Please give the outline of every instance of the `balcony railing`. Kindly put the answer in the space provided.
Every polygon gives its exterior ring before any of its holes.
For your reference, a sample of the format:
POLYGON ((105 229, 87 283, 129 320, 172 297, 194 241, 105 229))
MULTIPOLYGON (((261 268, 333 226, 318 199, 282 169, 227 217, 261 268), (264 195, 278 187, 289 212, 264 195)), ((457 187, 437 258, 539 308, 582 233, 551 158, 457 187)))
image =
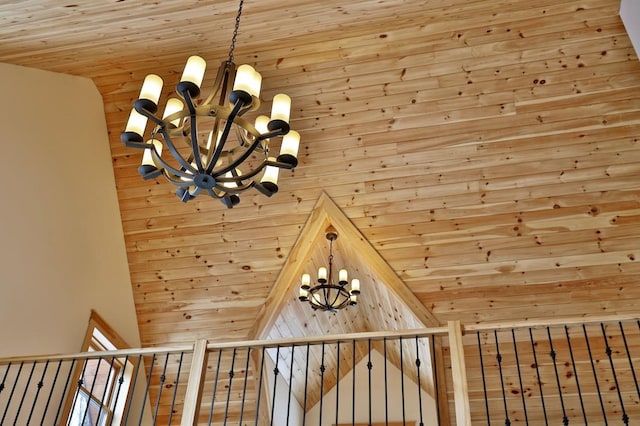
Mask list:
POLYGON ((581 424, 640 424, 640 389, 635 368, 640 362, 640 323, 637 318, 599 318, 598 320, 463 326, 453 321, 445 327, 391 332, 216 344, 200 340, 191 345, 36 357, 0 359, 0 425, 105 425, 109 424, 204 425, 359 425, 581 424))

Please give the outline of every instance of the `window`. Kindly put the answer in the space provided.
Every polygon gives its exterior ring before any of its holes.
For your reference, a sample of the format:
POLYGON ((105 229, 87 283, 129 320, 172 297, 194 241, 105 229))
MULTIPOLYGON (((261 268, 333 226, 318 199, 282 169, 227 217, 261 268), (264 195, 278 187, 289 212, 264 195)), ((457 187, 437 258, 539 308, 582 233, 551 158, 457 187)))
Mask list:
MULTIPOLYGON (((90 359, 77 363, 74 373, 74 380, 75 388, 66 401, 67 426, 101 426, 109 424, 121 424, 123 414, 127 402, 131 379, 135 367, 131 359, 106 357, 97 359, 90 359)), ((95 311, 92 311, 82 349, 83 352, 108 351, 127 348, 128 346, 95 311)))

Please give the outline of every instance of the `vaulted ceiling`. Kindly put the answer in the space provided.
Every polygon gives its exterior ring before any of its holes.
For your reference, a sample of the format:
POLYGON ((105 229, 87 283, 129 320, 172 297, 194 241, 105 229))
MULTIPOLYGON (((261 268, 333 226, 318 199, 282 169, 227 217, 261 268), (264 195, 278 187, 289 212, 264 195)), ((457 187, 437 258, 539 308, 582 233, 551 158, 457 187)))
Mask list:
MULTIPOLYGON (((236 63, 251 63, 263 76, 263 99, 267 106, 274 93, 285 92, 293 98, 292 125, 302 136, 299 168, 281 174, 279 193, 269 199, 253 191, 242 196, 240 205, 230 211, 215 200, 201 196, 185 204, 176 199, 173 186, 161 179, 145 182, 136 174, 142 153, 124 147, 119 137, 146 73, 156 73, 165 79, 165 100, 179 78, 188 55, 202 55, 212 71, 227 55, 237 8, 237 1, 92 1, 72 2, 25 0, 18 5, 0 4, 0 61, 92 78, 103 97, 130 271, 143 345, 163 345, 203 338, 221 341, 254 338, 264 316, 303 311, 294 288, 278 282, 294 263, 296 273, 327 254, 324 243, 301 259, 293 255, 297 242, 316 237, 302 233, 320 198, 327 197, 385 265, 363 265, 356 241, 341 240, 338 247, 346 267, 361 273, 365 302, 350 311, 354 321, 318 312, 305 314, 307 328, 281 332, 320 334, 417 325, 399 310, 407 299, 385 297, 385 285, 371 272, 387 266, 425 318, 434 323, 457 319, 464 323, 638 312, 640 265, 640 65, 618 15, 619 3, 606 0, 527 1, 411 0, 249 0, 245 3, 235 53, 236 63), (278 311, 267 301, 279 299, 278 311)), ((215 73, 210 70, 202 87, 212 83, 215 73)))

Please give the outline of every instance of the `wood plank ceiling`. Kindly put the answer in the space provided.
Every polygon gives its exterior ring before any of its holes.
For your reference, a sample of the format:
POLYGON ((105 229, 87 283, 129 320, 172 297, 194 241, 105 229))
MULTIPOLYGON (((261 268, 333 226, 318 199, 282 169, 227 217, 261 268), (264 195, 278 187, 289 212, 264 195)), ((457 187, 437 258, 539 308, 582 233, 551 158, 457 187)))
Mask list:
MULTIPOLYGON (((226 57, 238 4, 234 1, 97 1, 67 2, 26 0, 19 4, 0 4, 0 61, 92 78, 103 96, 115 176, 142 342, 145 346, 189 342, 201 337, 216 341, 249 339, 271 290, 319 196, 325 191, 439 323, 459 318, 463 323, 516 320, 583 315, 638 313, 640 263, 640 65, 618 15, 619 2, 606 0, 541 0, 537 2, 485 0, 247 0, 235 51, 236 63, 251 63, 263 76, 264 103, 281 90, 293 97, 292 124, 302 135, 299 168, 281 174, 280 192, 270 199, 255 192, 243 195, 239 206, 230 210, 204 195, 184 205, 175 197, 173 186, 161 180, 144 181, 136 174, 141 152, 123 147, 119 137, 145 75, 152 72, 165 78, 165 100, 191 53, 206 57, 210 70, 202 87, 212 83, 215 66, 226 57)), ((370 330, 386 326, 365 307, 357 313, 370 330)), ((343 245, 346 263, 358 256, 343 245)))

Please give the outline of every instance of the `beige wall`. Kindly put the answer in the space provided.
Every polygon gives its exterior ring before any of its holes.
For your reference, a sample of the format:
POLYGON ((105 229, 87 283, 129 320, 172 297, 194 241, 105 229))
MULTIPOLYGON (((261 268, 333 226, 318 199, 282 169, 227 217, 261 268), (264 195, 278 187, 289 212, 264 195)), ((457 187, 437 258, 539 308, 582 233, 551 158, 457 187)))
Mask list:
POLYGON ((95 309, 130 345, 137 347, 140 343, 109 149, 102 99, 91 80, 0 63, 0 94, 1 155, 0 180, 4 189, 0 211, 0 266, 2 273, 0 283, 0 357, 34 354, 75 352, 79 350, 91 309, 95 309))

